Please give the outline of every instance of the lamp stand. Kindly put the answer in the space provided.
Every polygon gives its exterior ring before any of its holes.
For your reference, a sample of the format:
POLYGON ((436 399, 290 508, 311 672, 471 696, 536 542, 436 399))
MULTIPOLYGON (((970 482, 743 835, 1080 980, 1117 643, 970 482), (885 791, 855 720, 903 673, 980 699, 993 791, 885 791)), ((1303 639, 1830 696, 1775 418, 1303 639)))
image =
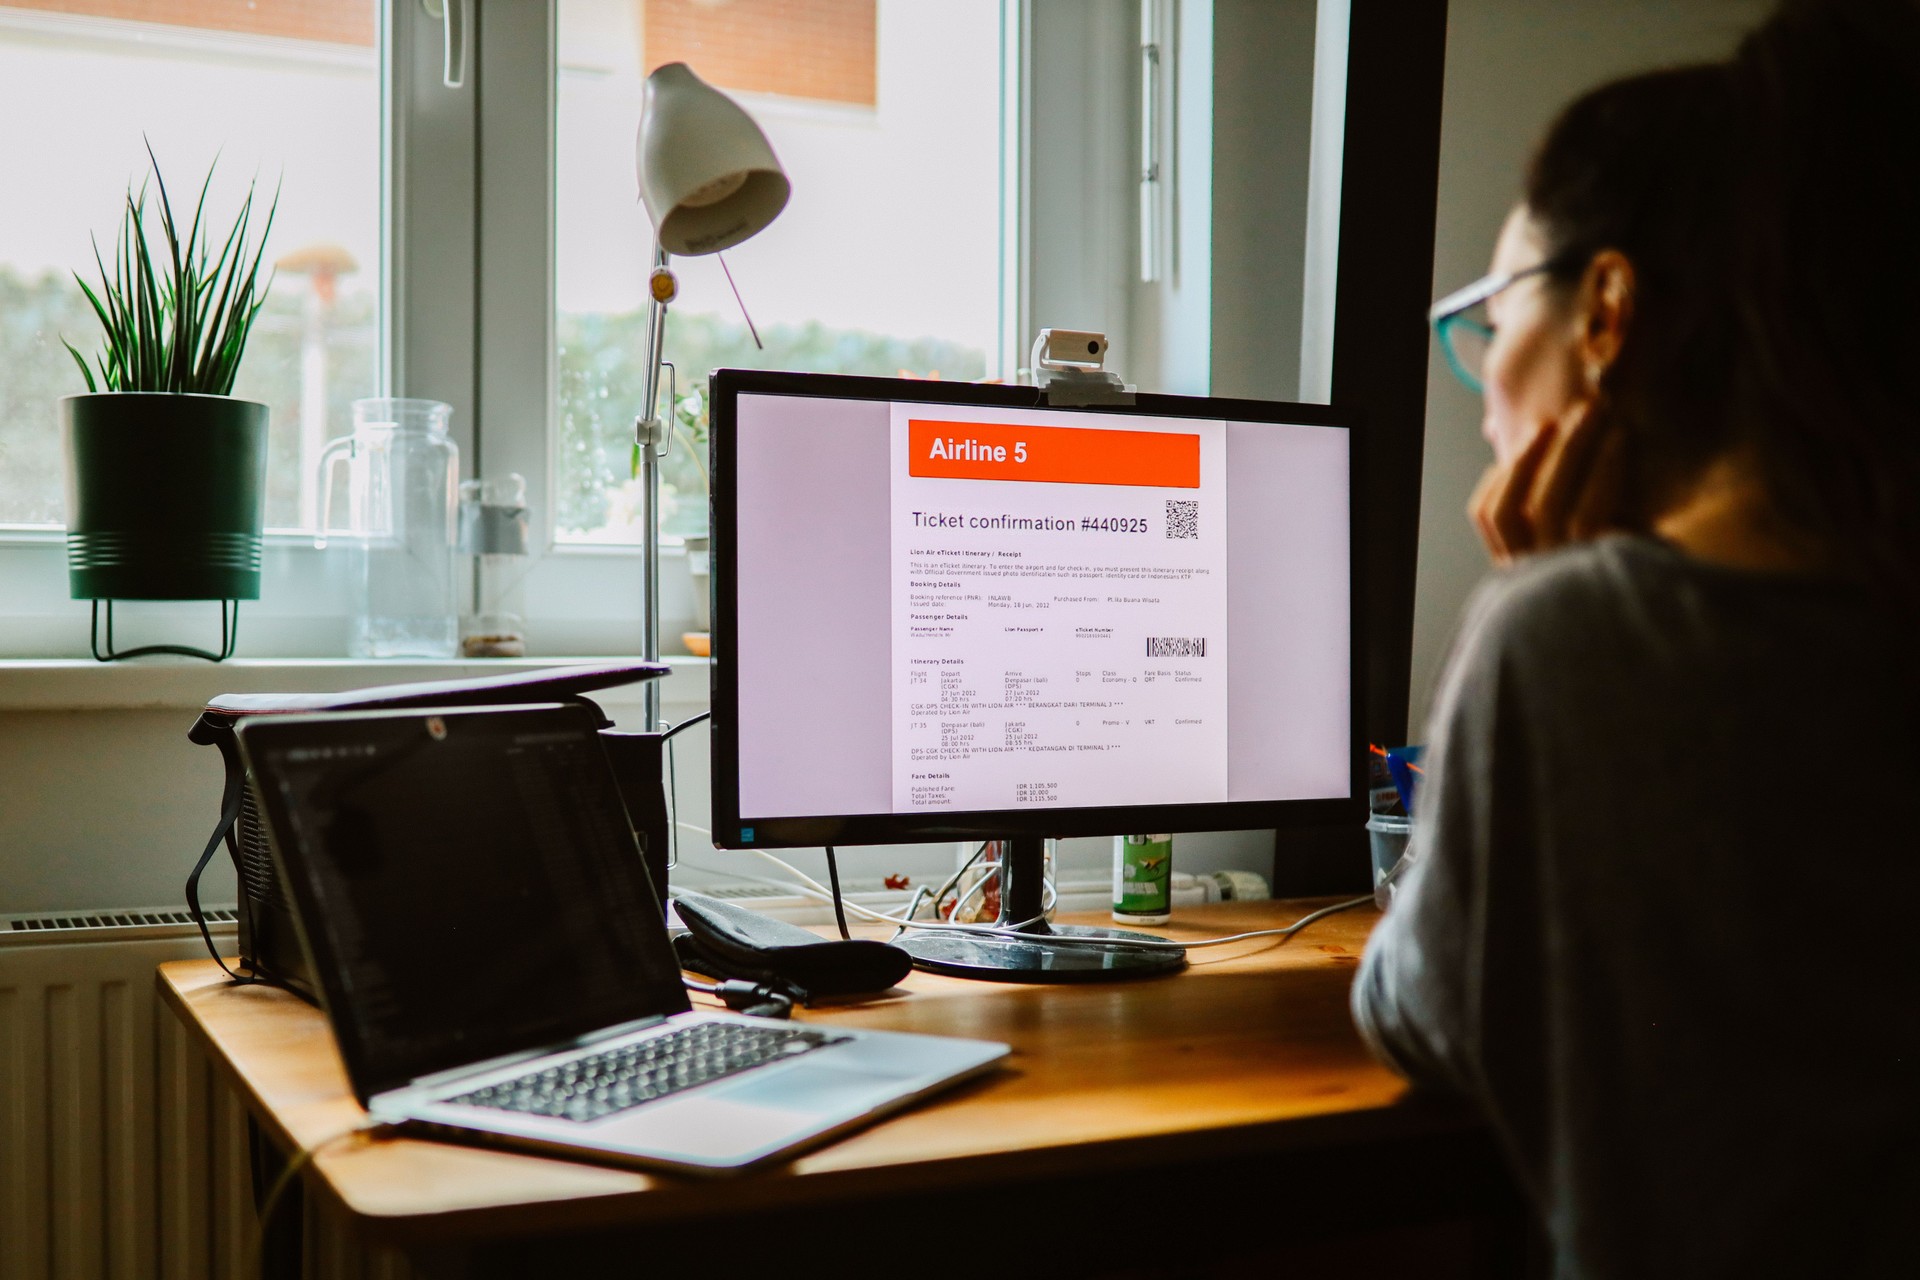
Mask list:
MULTIPOLYGON (((668 253, 656 243, 653 269, 649 281, 646 366, 643 387, 643 413, 635 422, 636 442, 641 451, 641 474, 646 510, 643 538, 643 660, 652 663, 660 661, 659 574, 660 518, 660 445, 664 442, 673 407, 668 408, 669 419, 662 420, 658 406, 659 384, 664 352, 664 331, 672 290, 658 287, 660 274, 668 265, 668 253)), ((659 680, 645 683, 643 700, 646 733, 661 731, 659 680)))

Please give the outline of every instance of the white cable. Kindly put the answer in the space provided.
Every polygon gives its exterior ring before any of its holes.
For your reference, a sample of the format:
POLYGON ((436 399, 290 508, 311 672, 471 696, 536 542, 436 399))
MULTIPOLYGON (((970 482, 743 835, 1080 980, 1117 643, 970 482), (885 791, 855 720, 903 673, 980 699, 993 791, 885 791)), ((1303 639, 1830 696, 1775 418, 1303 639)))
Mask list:
MULTIPOLYGON (((1180 950, 1224 945, 1264 937, 1287 937, 1324 917, 1375 901, 1371 894, 1321 908, 1284 927, 1200 940, 1114 940, 1059 934, 1042 935, 1050 945, 1059 944, 1127 947, 1150 950, 1180 950)), ((842 898, 846 908, 870 920, 906 928, 974 933, 1025 941, 1035 937, 1018 931, 1046 919, 1044 915, 1012 925, 954 923, 950 921, 917 921, 874 910, 842 898)), ((797 884, 728 872, 710 872, 734 878, 796 889, 803 895, 831 903, 832 893, 819 882, 765 850, 749 850, 799 879, 797 884)), ((989 877, 983 875, 954 906, 956 914, 973 891, 984 885, 989 877)), ((1057 899, 1050 881, 1045 885, 1044 907, 1050 908, 1057 899)), ((711 839, 711 832, 684 822, 681 827, 711 839)))
MULTIPOLYGON (((807 887, 831 900, 830 888, 764 849, 744 850, 780 868, 796 879, 798 883, 807 887)), ((891 918, 850 902, 845 904, 858 912, 879 918, 891 918)), ((681 823, 681 828, 712 838, 711 832, 688 823, 681 823)))
MULTIPOLYGON (((732 880, 780 889, 810 899, 829 904, 833 901, 830 891, 784 879, 699 867, 702 872, 732 880)), ((843 904, 848 911, 878 922, 898 925, 905 922, 893 915, 876 911, 854 902, 845 900, 843 895, 843 904)))
MULTIPOLYGON (((986 863, 983 868, 985 873, 962 893, 948 914, 947 921, 919 921, 903 920, 902 924, 910 924, 914 927, 946 927, 948 921, 959 914, 969 899, 984 888, 989 882, 997 878, 999 863, 986 863)), ((1057 903, 1057 895, 1052 878, 1043 880, 1043 912, 1052 910, 1057 903)))
MULTIPOLYGON (((1010 926, 951 924, 941 921, 926 921, 912 920, 896 914, 875 911, 850 901, 844 901, 843 906, 876 922, 892 924, 899 928, 944 929, 964 930, 973 928, 1006 930, 1024 928, 1044 919, 1044 915, 1010 926)), ((701 872, 732 880, 782 889, 813 900, 831 903, 830 891, 817 890, 791 881, 705 867, 700 867, 701 872)), ((1052 891, 1049 885, 1046 905, 1051 907, 1052 891)))
POLYGON ((982 870, 982 874, 957 897, 952 908, 947 915, 947 920, 956 922, 969 901, 986 886, 997 864, 987 864, 982 870))
MULTIPOLYGON (((797 868, 765 850, 745 850, 780 868, 796 878, 797 883, 792 883, 703 868, 711 873, 754 882, 778 885, 796 890, 803 895, 831 903, 834 899, 830 889, 797 868)), ((892 913, 876 911, 842 896, 843 905, 850 911, 872 921, 906 927, 929 928, 972 928, 977 926, 949 924, 945 922, 913 921, 892 913)), ((1052 880, 1043 883, 1043 912, 1053 907, 1058 900, 1052 880)), ((974 890, 983 887, 990 877, 983 875, 955 906, 955 914, 974 890)), ((690 823, 679 823, 680 828, 711 838, 711 832, 690 823)), ((991 926, 1004 929, 1010 926, 991 926)))
MULTIPOLYGON (((830 902, 834 899, 831 890, 783 860, 764 850, 750 850, 754 854, 793 875, 802 883, 830 902)), ((867 919, 887 923, 901 923, 896 917, 887 913, 876 911, 848 900, 842 894, 842 902, 845 907, 867 919)))
MULTIPOLYGON (((1032 935, 1020 931, 1045 919, 1044 914, 1012 925, 955 923, 948 921, 920 921, 873 910, 847 900, 845 907, 875 922, 889 923, 901 928, 978 934, 1018 941, 1045 940, 1048 945, 1058 944, 1136 948, 1150 950, 1181 950, 1217 946, 1266 937, 1287 937, 1324 917, 1373 901, 1370 894, 1319 909, 1284 927, 1192 941, 1168 939, 1134 939, 1118 940, 1060 934, 1032 935)), ((796 869, 764 851, 753 851, 802 878, 807 884, 709 868, 699 869, 725 878, 786 889, 822 902, 831 902, 831 894, 796 869)), ((983 876, 956 906, 956 911, 987 878, 983 876)), ((1054 897, 1052 884, 1046 886, 1049 900, 1054 897)))
POLYGON ((1061 944, 1132 948, 1150 950, 1180 950, 1224 945, 1264 937, 1287 937, 1326 916, 1372 902, 1372 895, 1339 902, 1317 910, 1282 928, 1252 931, 1221 937, 1188 941, 1168 939, 1117 940, 1062 934, 1032 935, 1020 933, 1019 929, 1033 921, 1016 926, 922 922, 910 922, 905 927, 983 934, 1018 941, 1043 941, 1049 946, 1061 944))
MULTIPOLYGON (((1035 934, 1023 932, 1035 925, 1049 923, 1044 912, 1040 915, 1011 924, 957 924, 940 921, 894 921, 903 930, 909 928, 939 932, 984 933, 1025 941, 1053 940, 1058 936, 1051 934, 1035 934)), ((1125 945, 1110 942, 1105 945, 1125 945)))
MULTIPOLYGON (((785 861, 764 850, 748 850, 797 878, 795 882, 703 867, 699 869, 708 873, 734 879, 780 887, 820 901, 831 903, 834 898, 828 888, 785 861)), ((900 925, 907 922, 895 914, 877 911, 847 899, 843 894, 842 901, 846 909, 872 921, 900 925)), ((680 824, 688 829, 710 836, 711 834, 689 824, 680 824)))
MULTIPOLYGON (((770 889, 777 889, 809 898, 821 898, 814 891, 789 880, 688 864, 693 869, 707 875, 718 877, 729 881, 760 886, 770 889)), ((670 887, 669 897, 673 896, 682 889, 692 892, 702 892, 702 885, 670 887)))

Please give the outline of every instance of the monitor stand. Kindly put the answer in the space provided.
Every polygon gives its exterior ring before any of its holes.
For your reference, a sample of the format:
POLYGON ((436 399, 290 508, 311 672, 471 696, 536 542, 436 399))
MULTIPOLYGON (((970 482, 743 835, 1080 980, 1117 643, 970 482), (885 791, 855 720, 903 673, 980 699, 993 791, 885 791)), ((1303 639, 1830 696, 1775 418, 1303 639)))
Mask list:
POLYGON ((894 942, 911 954, 916 968, 952 976, 1005 982, 1054 983, 1115 981, 1176 973, 1186 966, 1185 950, 1128 946, 1129 941, 1163 942, 1157 935, 1107 928, 1049 924, 1044 918, 1044 838, 1020 837, 1002 842, 1000 928, 1016 928, 1021 936, 1013 938, 933 928, 909 929, 894 942), (1112 946, 1056 942, 1062 936, 1111 940, 1112 946))

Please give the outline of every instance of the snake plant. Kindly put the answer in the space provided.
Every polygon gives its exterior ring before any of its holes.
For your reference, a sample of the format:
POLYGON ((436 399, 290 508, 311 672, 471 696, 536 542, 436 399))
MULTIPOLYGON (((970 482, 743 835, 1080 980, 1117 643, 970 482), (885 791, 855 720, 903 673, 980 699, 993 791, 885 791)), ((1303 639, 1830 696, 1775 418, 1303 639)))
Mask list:
POLYGON ((252 184, 216 255, 201 224, 214 171, 210 167, 184 240, 181 236, 159 166, 149 146, 164 251, 159 253, 149 235, 147 183, 128 191, 111 272, 94 242, 100 285, 98 292, 75 272, 75 276, 104 329, 105 345, 91 368, 79 351, 62 339, 84 376, 88 391, 230 394, 251 327, 272 282, 259 279, 262 256, 278 203, 278 191, 249 257, 248 235, 254 204, 252 184))

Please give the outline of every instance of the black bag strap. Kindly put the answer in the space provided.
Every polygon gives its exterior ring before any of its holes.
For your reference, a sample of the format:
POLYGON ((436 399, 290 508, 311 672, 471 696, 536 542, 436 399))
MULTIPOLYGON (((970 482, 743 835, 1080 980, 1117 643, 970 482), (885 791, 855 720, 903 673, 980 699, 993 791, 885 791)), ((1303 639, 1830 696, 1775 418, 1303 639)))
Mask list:
POLYGON ((226 766, 226 777, 219 821, 206 846, 187 878, 185 892, 189 912, 198 927, 209 953, 222 970, 236 983, 254 983, 260 980, 256 974, 238 974, 227 965, 214 944, 199 901, 198 888, 200 878, 216 851, 225 842, 238 868, 238 854, 235 827, 242 807, 246 782, 245 771, 231 733, 215 738, 226 766))

